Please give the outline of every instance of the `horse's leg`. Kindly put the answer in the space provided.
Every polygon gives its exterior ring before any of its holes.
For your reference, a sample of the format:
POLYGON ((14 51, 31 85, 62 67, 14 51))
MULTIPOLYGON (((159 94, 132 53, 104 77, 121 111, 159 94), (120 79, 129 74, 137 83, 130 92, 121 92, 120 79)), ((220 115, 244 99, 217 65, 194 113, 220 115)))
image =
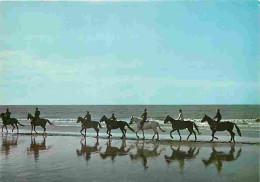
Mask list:
POLYGON ((17 133, 19 133, 19 129, 17 123, 15 123, 15 125, 17 129, 17 133))
POLYGON ((12 131, 12 133, 15 128, 14 124, 10 124, 13 126, 12 131))
POLYGON ((4 125, 6 129, 6 130, 8 134, 8 130, 6 125, 4 125))
POLYGON ((42 128, 44 129, 43 135, 47 134, 46 131, 46 127, 42 128))
POLYGON ((31 136, 33 131, 33 126, 31 124, 31 136))
POLYGON ((96 126, 95 128, 94 128, 97 134, 96 138, 98 138, 99 134, 98 136, 99 130, 96 126))
POLYGON ((122 135, 121 139, 125 138, 124 137, 124 132, 121 127, 120 129, 122 133, 122 135))
POLYGON ((156 131, 157 135, 157 142, 159 139, 159 134, 158 130, 156 131))
POLYGON ((189 134, 187 138, 187 141, 192 133, 192 130, 190 129, 188 129, 190 133, 189 134))
POLYGON ((229 134, 230 132, 231 138, 229 142, 232 142, 232 139, 235 143, 234 137, 235 133, 231 130, 228 130, 229 134))
POLYGON ((192 130, 195 136, 195 141, 197 141, 197 139, 196 132, 193 130, 192 130))
POLYGON ((170 133, 170 137, 173 139, 172 133, 177 129, 173 129, 170 133))
POLYGON ((145 139, 145 138, 143 129, 142 128, 143 140, 145 139))
POLYGON ((35 129, 36 129, 36 126, 34 126, 34 130, 36 134, 38 134, 35 129))
POLYGON ((179 130, 177 130, 178 134, 179 134, 180 140, 179 141, 183 140, 182 139, 181 135, 180 134, 179 130))
POLYGON ((84 128, 82 126, 82 129, 80 131, 81 135, 85 136, 84 135, 82 132, 84 128))
POLYGON ((156 134, 156 131, 154 131, 154 135, 153 135, 152 139, 153 141, 156 134))
POLYGON ((214 139, 215 138, 214 135, 216 131, 214 130, 212 130, 212 140, 210 141, 211 143, 214 139))
POLYGON ((3 133, 3 129, 5 125, 3 125, 2 127, 2 131, 3 133))
POLYGON ((139 129, 135 132, 136 134, 136 136, 139 140, 139 137, 137 133, 141 130, 138 128, 139 129))
POLYGON ((84 137, 86 138, 86 131, 87 129, 85 127, 85 133, 84 137))

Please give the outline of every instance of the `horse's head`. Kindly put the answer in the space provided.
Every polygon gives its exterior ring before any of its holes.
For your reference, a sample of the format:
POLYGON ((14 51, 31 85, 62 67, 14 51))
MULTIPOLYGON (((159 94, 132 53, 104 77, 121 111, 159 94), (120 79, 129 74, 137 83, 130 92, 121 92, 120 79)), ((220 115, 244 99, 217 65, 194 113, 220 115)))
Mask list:
POLYGON ((209 117, 209 115, 208 117, 205 113, 205 115, 202 119, 201 121, 202 123, 208 121, 209 117))
POLYGON ((32 118, 34 117, 29 113, 28 112, 27 119, 28 120, 32 118))
POLYGON ((83 118, 79 116, 77 119, 76 123, 77 123, 83 120, 83 118))
POLYGON ((3 119, 5 117, 5 113, 1 113, 0 117, 1 116, 3 119))
POLYGON ((129 124, 130 124, 130 125, 134 123, 134 118, 135 117, 131 116, 129 124))
POLYGON ((107 120, 107 117, 104 115, 103 115, 99 122, 102 122, 107 120))
POLYGON ((168 114, 164 121, 164 124, 168 123, 170 120, 171 118, 168 114))

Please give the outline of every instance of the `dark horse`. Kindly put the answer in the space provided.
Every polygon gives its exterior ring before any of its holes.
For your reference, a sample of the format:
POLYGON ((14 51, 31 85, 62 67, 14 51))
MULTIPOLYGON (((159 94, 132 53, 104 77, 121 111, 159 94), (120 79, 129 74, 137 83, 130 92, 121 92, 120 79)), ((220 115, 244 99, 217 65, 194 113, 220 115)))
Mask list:
POLYGON ((16 124, 22 125, 20 126, 25 126, 18 122, 19 121, 15 118, 11 118, 7 119, 4 113, 0 113, 2 114, 0 115, 2 119, 3 123, 2 131, 3 133, 3 128, 5 127, 8 134, 7 125, 11 125, 13 126, 12 133, 15 128, 15 125, 17 129, 17 133, 19 133, 18 125, 16 124))
POLYGON ((77 123, 80 122, 82 123, 82 130, 81 128, 80 132, 85 138, 86 136, 86 132, 87 128, 92 128, 96 131, 97 135, 96 137, 98 137, 99 130, 98 125, 101 129, 102 128, 100 123, 96 121, 88 121, 82 118, 83 117, 78 117, 77 122, 77 123), (85 129, 85 135, 81 132, 85 129))
POLYGON ((218 138, 213 135, 218 131, 223 131, 227 130, 230 133, 231 137, 230 141, 229 141, 230 143, 233 139, 233 142, 235 142, 234 136, 235 138, 235 133, 232 131, 234 127, 235 126, 237 130, 237 134, 238 133, 240 137, 241 135, 241 134, 240 130, 236 124, 231 122, 222 122, 218 123, 208 116, 206 114, 201 121, 202 123, 206 121, 207 121, 209 125, 211 130, 212 130, 212 139, 209 141, 212 142, 214 138, 218 140, 218 138))
POLYGON ((132 132, 135 132, 130 126, 127 122, 123 121, 113 121, 109 119, 104 115, 103 116, 100 120, 100 122, 101 122, 105 121, 107 129, 107 134, 109 135, 108 137, 109 139, 112 135, 111 136, 111 131, 112 129, 116 129, 120 128, 120 129, 123 134, 121 138, 125 138, 127 136, 125 135, 127 130, 125 128, 126 125, 132 132))
POLYGON ((47 121, 50 125, 53 125, 48 119, 40 118, 35 121, 35 117, 33 116, 29 113, 28 114, 27 119, 30 119, 31 121, 31 135, 33 131, 34 128, 35 133, 38 134, 35 129, 37 125, 38 126, 41 126, 44 130, 43 134, 47 134, 46 131, 46 125, 47 121))
POLYGON ((196 134, 194 130, 193 131, 193 126, 194 126, 198 133, 199 135, 200 133, 197 126, 194 122, 190 121, 184 121, 176 120, 171 117, 169 115, 165 118, 164 123, 164 124, 168 123, 170 121, 172 125, 172 129, 173 129, 170 133, 171 138, 173 139, 172 132, 174 132, 176 129, 179 135, 180 139, 180 142, 182 138, 180 134, 179 130, 182 130, 187 128, 190 133, 187 138, 187 140, 188 140, 191 134, 194 133, 195 137, 195 142, 197 139, 196 134))

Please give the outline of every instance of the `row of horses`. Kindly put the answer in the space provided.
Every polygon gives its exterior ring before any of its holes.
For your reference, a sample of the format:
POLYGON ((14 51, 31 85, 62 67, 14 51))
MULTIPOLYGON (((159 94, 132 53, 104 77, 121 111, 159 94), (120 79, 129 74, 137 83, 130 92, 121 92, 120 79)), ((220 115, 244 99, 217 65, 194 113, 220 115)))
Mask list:
MULTIPOLYGON (((159 128, 163 132, 165 132, 160 126, 158 122, 154 121, 145 122, 142 128, 141 126, 142 118, 133 116, 130 119, 130 123, 123 121, 113 121, 108 118, 104 115, 99 121, 86 121, 84 118, 80 117, 77 118, 77 123, 81 122, 82 127, 80 133, 86 138, 86 129, 93 128, 96 132, 98 138, 99 134, 99 128, 102 128, 100 122, 105 122, 107 130, 108 138, 112 137, 111 131, 114 129, 120 129, 122 133, 122 138, 126 138, 126 131, 127 133, 126 127, 136 134, 136 136, 139 140, 138 132, 141 130, 143 135, 143 139, 145 139, 144 130, 152 129, 154 132, 152 139, 153 141, 157 134, 157 140, 159 140, 159 128), (129 125, 136 123, 137 127, 136 131, 129 125), (82 133, 83 130, 85 130, 85 134, 82 133)), ((208 116, 206 114, 201 121, 202 123, 207 121, 212 131, 211 137, 212 135, 211 143, 215 139, 219 139, 213 135, 218 131, 228 131, 231 136, 230 142, 235 142, 235 134, 233 131, 234 127, 235 127, 240 137, 241 135, 240 130, 236 124, 232 122, 222 122, 218 123, 208 116)), ((198 134, 201 134, 198 129, 198 126, 192 121, 182 121, 174 119, 168 115, 164 121, 164 125, 170 122, 172 126, 172 130, 170 132, 170 136, 173 140, 172 132, 177 131, 179 135, 181 142, 182 138, 180 134, 180 130, 186 129, 190 132, 187 138, 187 141, 192 133, 195 137, 195 142, 197 139, 197 135, 193 128, 196 130, 198 134)), ((44 130, 43 134, 46 134, 46 124, 49 123, 50 125, 54 125, 48 119, 40 118, 36 120, 29 112, 26 119, 31 120, 31 135, 33 131, 36 133, 36 126, 41 126, 44 130)), ((1 116, 3 122, 2 131, 5 126, 7 133, 7 125, 13 125, 12 133, 15 128, 17 128, 17 133, 19 133, 18 125, 24 126, 15 118, 9 118, 8 120, 3 112, 0 116, 1 116)))

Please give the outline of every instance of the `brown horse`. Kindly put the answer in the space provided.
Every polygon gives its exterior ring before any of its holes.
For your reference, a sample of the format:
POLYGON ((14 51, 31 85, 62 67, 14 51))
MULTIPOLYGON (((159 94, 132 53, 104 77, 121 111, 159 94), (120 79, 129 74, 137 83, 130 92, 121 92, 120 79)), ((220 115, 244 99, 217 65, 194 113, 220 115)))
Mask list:
POLYGON ((81 117, 78 117, 77 122, 77 123, 80 122, 82 123, 82 130, 81 128, 80 132, 85 138, 86 136, 86 131, 88 128, 92 128, 96 131, 97 135, 96 137, 100 136, 98 135, 99 131, 98 126, 101 128, 102 128, 100 123, 96 121, 88 121, 81 117), (85 135, 81 132, 85 129, 85 135))
POLYGON ((7 125, 11 125, 13 126, 12 133, 15 128, 15 125, 17 129, 17 133, 19 133, 18 125, 17 124, 21 125, 19 126, 25 126, 20 123, 19 122, 16 118, 11 118, 7 119, 4 113, 0 113, 2 114, 0 115, 2 119, 3 123, 2 131, 3 133, 3 128, 5 127, 8 134, 7 125))
POLYGON ((46 131, 46 125, 47 121, 50 125, 53 125, 48 119, 40 118, 35 121, 35 117, 33 116, 29 113, 28 114, 27 119, 30 119, 31 121, 31 135, 33 131, 34 128, 35 133, 38 134, 35 129, 36 129, 36 126, 41 126, 44 130, 43 135, 46 134, 47 134, 46 131))
POLYGON ((100 122, 104 122, 103 121, 106 123, 107 129, 107 134, 109 135, 108 137, 109 139, 112 135, 111 134, 111 130, 114 129, 118 129, 118 127, 121 131, 123 135, 122 135, 121 139, 126 137, 126 135, 125 135, 127 130, 125 128, 126 125, 131 131, 135 133, 135 132, 130 126, 127 122, 123 121, 113 121, 109 119, 104 115, 103 116, 100 120, 100 122))
POLYGON ((231 122, 219 122, 219 123, 215 121, 211 118, 209 116, 205 115, 201 121, 202 123, 207 121, 209 125, 211 130, 212 130, 212 140, 209 141, 212 142, 214 138, 218 140, 218 138, 213 135, 218 131, 223 131, 227 130, 230 133, 231 137, 230 141, 229 141, 230 143, 233 139, 233 142, 235 142, 235 133, 232 131, 234 127, 235 126, 240 137, 241 135, 241 134, 240 130, 236 124, 231 122))
POLYGON ((164 124, 168 123, 170 121, 172 125, 172 129, 173 129, 170 133, 171 138, 173 139, 172 132, 174 132, 176 129, 179 135, 180 139, 180 142, 182 138, 180 134, 179 130, 182 130, 187 128, 190 133, 187 138, 187 141, 192 133, 195 135, 195 142, 197 139, 196 134, 194 130, 193 131, 193 126, 194 126, 198 133, 199 135, 200 133, 197 126, 194 122, 190 121, 184 121, 176 120, 169 116, 169 115, 165 118, 164 123, 164 124))

